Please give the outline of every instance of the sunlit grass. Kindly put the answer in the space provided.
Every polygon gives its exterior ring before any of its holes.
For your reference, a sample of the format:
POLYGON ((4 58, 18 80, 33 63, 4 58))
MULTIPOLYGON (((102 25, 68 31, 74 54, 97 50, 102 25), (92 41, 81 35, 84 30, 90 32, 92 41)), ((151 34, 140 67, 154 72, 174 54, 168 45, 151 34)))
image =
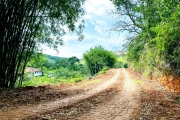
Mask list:
POLYGON ((61 82, 62 81, 52 78, 48 78, 44 76, 40 77, 35 77, 31 79, 25 81, 24 80, 22 84, 23 88, 25 86, 40 86, 48 84, 56 84, 61 82))
POLYGON ((63 78, 57 78, 59 79, 51 78, 47 78, 46 76, 43 76, 39 77, 35 77, 31 79, 24 81, 23 80, 22 87, 29 86, 41 86, 49 84, 54 85, 64 83, 71 83, 69 84, 73 83, 83 81, 81 80, 86 79, 84 77, 72 78, 67 79, 63 78))
POLYGON ((83 58, 81 61, 80 59, 80 64, 86 65, 85 64, 85 60, 83 58))
POLYGON ((180 99, 178 99, 178 103, 180 104, 180 99))
POLYGON ((144 81, 136 79, 134 79, 133 82, 137 84, 143 85, 144 83, 144 81))
POLYGON ((127 57, 125 56, 121 57, 119 57, 118 56, 117 61, 120 61, 124 63, 127 63, 127 57))
POLYGON ((97 79, 93 79, 95 80, 89 80, 82 83, 81 82, 81 86, 85 86, 93 84, 98 83, 101 81, 97 79))
POLYGON ((100 80, 99 79, 95 79, 93 80, 87 81, 84 83, 82 84, 86 85, 90 85, 91 84, 100 82, 100 80))
MULTIPOLYGON (((85 79, 86 78, 81 77, 79 78, 63 79, 58 79, 43 77, 35 77, 35 78, 25 81, 22 83, 22 87, 29 86, 41 86, 49 84, 53 85, 67 83, 72 84, 76 82, 79 82, 85 79)), ((90 80, 82 82, 81 86, 91 85, 92 84, 100 82, 100 80, 96 79, 92 80, 90 80)))

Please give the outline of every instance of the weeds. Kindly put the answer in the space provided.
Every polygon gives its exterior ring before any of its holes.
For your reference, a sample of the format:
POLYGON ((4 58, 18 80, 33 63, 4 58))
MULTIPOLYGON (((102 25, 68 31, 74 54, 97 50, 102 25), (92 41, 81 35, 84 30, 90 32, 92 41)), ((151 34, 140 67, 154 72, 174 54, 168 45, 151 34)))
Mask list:
POLYGON ((180 99, 178 99, 178 104, 180 104, 180 99))

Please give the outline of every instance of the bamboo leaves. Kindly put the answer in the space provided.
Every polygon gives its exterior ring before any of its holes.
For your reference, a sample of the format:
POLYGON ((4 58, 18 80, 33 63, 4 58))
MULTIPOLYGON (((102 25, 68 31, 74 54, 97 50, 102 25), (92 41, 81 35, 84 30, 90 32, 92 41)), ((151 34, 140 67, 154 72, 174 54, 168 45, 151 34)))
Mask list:
POLYGON ((0 3, 0 57, 0 87, 8 87, 13 88, 17 79, 19 79, 19 83, 21 84, 23 79, 24 73, 24 69, 33 52, 36 50, 40 50, 38 46, 42 43, 45 43, 50 46, 56 49, 58 45, 63 44, 62 36, 65 35, 64 25, 67 25, 68 29, 72 32, 77 32, 78 36, 82 39, 82 30, 83 26, 80 22, 81 27, 77 29, 76 28, 75 24, 84 13, 84 12, 81 6, 84 2, 84 0, 60 0, 62 1, 56 0, 51 1, 41 0, 21 0, 17 1, 5 0, 1 0, 0 3), (51 35, 52 36, 57 39, 52 39, 51 35))

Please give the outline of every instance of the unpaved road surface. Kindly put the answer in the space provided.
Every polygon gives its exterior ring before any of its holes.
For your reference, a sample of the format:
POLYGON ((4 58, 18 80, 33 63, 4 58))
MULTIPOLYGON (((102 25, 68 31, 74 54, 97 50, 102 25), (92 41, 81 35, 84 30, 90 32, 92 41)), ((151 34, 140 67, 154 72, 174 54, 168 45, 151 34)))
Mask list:
POLYGON ((120 74, 120 70, 116 70, 114 76, 110 79, 91 90, 80 94, 67 97, 67 98, 55 100, 56 101, 47 102, 32 106, 25 106, 21 108, 9 110, 1 113, 0 114, 1 119, 6 120, 8 120, 13 119, 11 120, 17 119, 21 119, 26 118, 26 117, 35 115, 44 113, 50 111, 56 110, 56 109, 65 107, 70 106, 73 104, 77 103, 82 100, 85 99, 86 99, 94 95, 99 93, 107 88, 112 84, 115 83, 120 74))
POLYGON ((95 109, 91 109, 89 113, 83 115, 75 119, 93 120, 127 120, 131 118, 131 115, 135 113, 138 108, 139 92, 139 90, 136 84, 137 83, 134 83, 129 75, 129 73, 124 69, 123 68, 122 73, 124 76, 124 83, 122 87, 122 90, 118 91, 112 98, 112 99, 102 104, 95 109))
MULTIPOLYGON (((99 84, 91 87, 87 84, 86 85, 87 90, 84 90, 80 87, 81 90, 75 94, 73 91, 76 87, 69 87, 73 93, 63 98, 60 98, 46 102, 42 102, 39 104, 37 104, 11 109, 0 112, 0 120, 22 120, 20 119, 27 120, 140 120, 138 119, 145 120, 176 120, 180 119, 180 104, 178 104, 177 99, 180 99, 180 95, 168 91, 155 81, 142 80, 141 75, 135 73, 128 69, 113 69, 109 75, 108 79, 105 80, 99 84)), ((108 77, 106 75, 103 79, 108 77)))

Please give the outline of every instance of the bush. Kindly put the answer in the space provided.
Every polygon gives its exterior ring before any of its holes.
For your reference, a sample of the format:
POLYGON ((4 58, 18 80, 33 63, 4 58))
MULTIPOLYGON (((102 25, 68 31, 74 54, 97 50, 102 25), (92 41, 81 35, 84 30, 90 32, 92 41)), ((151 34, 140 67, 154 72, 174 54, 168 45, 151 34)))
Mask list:
POLYGON ((128 68, 128 64, 126 62, 124 65, 124 68, 128 68))
POLYGON ((109 68, 110 67, 105 66, 102 70, 98 72, 99 76, 101 74, 105 74, 106 72, 109 68))
POLYGON ((117 61, 114 66, 114 68, 123 68, 124 66, 123 62, 119 61, 117 61))
POLYGON ((90 50, 83 54, 83 57, 91 73, 91 75, 94 75, 100 71, 106 66, 109 67, 113 67, 116 62, 116 56, 112 53, 109 51, 105 50, 102 46, 97 46, 99 47, 91 48, 90 50))
POLYGON ((82 77, 78 77, 80 78, 71 78, 69 81, 70 83, 79 82, 83 80, 85 78, 82 77))

